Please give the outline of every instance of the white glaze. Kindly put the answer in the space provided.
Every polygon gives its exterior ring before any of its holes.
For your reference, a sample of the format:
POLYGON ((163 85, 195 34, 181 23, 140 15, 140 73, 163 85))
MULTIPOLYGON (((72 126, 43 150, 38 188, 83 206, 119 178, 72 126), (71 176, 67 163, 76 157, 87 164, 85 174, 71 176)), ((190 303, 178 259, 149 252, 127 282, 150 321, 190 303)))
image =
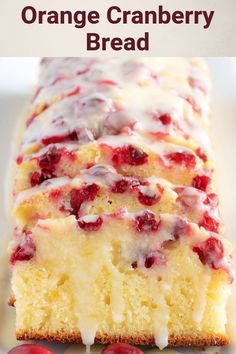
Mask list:
MULTIPOLYGON (((201 120, 205 121, 209 113, 209 101, 207 93, 209 88, 206 72, 196 61, 177 58, 173 59, 151 58, 139 58, 131 59, 115 58, 111 59, 101 58, 87 59, 75 58, 57 59, 58 58, 42 62, 41 69, 39 91, 32 103, 32 110, 40 104, 50 104, 51 106, 34 119, 26 131, 23 140, 23 149, 33 142, 39 142, 43 138, 51 136, 66 135, 75 130, 79 137, 81 129, 87 128, 90 133, 90 139, 95 139, 105 134, 115 134, 127 126, 143 135, 148 134, 164 133, 181 143, 188 143, 184 135, 190 135, 193 140, 210 152, 210 146, 208 136, 201 127, 201 120), (173 124, 167 126, 162 124, 158 119, 153 119, 153 115, 162 115, 165 114, 171 116, 173 124), (184 97, 192 97, 201 110, 196 120, 196 114, 184 97), (205 94, 200 90, 189 85, 189 77, 205 88, 205 94), (80 91, 78 95, 67 96, 80 86, 80 91), (61 100, 53 104, 55 100, 61 100), (83 73, 78 75, 78 71, 83 73)), ((80 136, 79 142, 84 141, 80 136)))

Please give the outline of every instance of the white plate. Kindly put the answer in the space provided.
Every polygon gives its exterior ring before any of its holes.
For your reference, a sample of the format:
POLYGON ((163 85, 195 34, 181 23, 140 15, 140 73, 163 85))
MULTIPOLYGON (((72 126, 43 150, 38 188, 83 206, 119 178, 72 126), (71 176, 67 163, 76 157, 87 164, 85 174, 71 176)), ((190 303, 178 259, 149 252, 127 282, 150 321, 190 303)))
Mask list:
MULTIPOLYGON (((208 58, 207 60, 211 69, 213 82, 213 100, 216 104, 215 113, 212 120, 213 139, 216 156, 217 170, 217 175, 221 205, 221 209, 226 228, 226 234, 229 239, 235 243, 236 233, 236 219, 235 215, 236 201, 236 96, 236 59, 208 58)), ((10 147, 13 137, 13 133, 18 117, 21 113, 35 83, 37 79, 38 58, 0 58, 0 153, 0 216, 0 235, 5 235, 7 232, 7 218, 3 202, 6 191, 5 178, 10 152, 10 147)), ((6 263, 1 264, 6 246, 4 243, 4 237, 0 237, 1 244, 0 247, 0 354, 5 354, 7 350, 16 344, 14 337, 14 310, 8 307, 6 303, 7 295, 7 291, 3 285, 5 275, 6 263)), ((178 353, 197 353, 214 354, 218 353, 225 354, 236 354, 236 347, 233 342, 230 347, 222 349, 212 349, 202 352, 199 349, 195 351, 187 349, 177 350, 178 353)), ((68 345, 64 345, 46 344, 49 348, 53 349, 56 354, 77 354, 85 351, 82 346, 74 346, 74 351, 69 351, 68 345)), ((232 342, 236 332, 236 306, 230 305, 229 312, 229 330, 232 335, 232 342)), ((235 287, 231 299, 232 304, 236 294, 235 287)), ((97 352, 97 348, 93 348, 92 352, 97 352)), ((170 351, 169 354, 177 352, 170 351)), ((159 352, 156 348, 155 353, 159 352)), ((161 352, 167 354, 167 351, 161 352)))

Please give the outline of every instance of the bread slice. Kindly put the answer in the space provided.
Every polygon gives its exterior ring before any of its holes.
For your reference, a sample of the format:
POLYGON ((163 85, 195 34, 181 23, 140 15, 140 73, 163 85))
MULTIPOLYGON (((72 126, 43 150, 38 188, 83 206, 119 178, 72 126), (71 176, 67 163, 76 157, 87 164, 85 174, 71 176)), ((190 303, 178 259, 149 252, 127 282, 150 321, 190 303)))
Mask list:
POLYGON ((97 141, 78 146, 77 144, 63 144, 49 145, 36 153, 28 155, 19 163, 16 174, 14 193, 16 195, 23 190, 39 184, 48 179, 64 176, 75 177, 82 170, 95 164, 107 164, 116 168, 119 173, 128 176, 135 176, 138 178, 144 178, 154 176, 166 179, 174 183, 183 184, 190 186, 193 185, 195 176, 207 175, 210 178, 212 165, 209 161, 205 162, 195 154, 192 150, 173 144, 156 142, 151 145, 136 136, 130 136, 125 134, 121 136, 107 136, 97 141))
POLYGON ((181 344, 191 338, 191 343, 216 343, 221 344, 228 341, 225 327, 226 319, 222 312, 229 294, 229 281, 231 277, 227 260, 227 254, 222 253, 223 241, 202 229, 173 214, 161 214, 157 220, 152 212, 146 210, 132 214, 122 211, 116 214, 88 215, 76 220, 74 216, 58 219, 49 219, 39 222, 32 229, 21 232, 17 229, 11 261, 14 265, 12 285, 16 300, 15 304, 17 316, 17 338, 37 338, 69 340, 73 338, 79 340, 79 332, 84 343, 88 345, 93 344, 95 333, 100 338, 107 338, 108 342, 115 338, 132 338, 131 342, 137 344, 156 343, 161 349, 168 344, 168 338, 175 338, 177 344, 181 344))
POLYGON ((77 176, 72 179, 65 177, 50 179, 39 185, 21 192, 18 196, 15 202, 14 214, 19 223, 28 227, 35 224, 38 219, 65 217, 69 215, 83 216, 89 214, 100 214, 105 212, 114 213, 121 209, 125 206, 129 212, 135 212, 145 207, 154 212, 156 216, 163 213, 171 213, 185 217, 192 222, 196 223, 200 226, 204 226, 208 231, 219 232, 221 227, 218 206, 217 196, 209 191, 208 192, 192 187, 172 184, 166 180, 154 177, 150 178, 139 179, 132 177, 126 177, 117 173, 115 169, 108 165, 94 165, 77 176))

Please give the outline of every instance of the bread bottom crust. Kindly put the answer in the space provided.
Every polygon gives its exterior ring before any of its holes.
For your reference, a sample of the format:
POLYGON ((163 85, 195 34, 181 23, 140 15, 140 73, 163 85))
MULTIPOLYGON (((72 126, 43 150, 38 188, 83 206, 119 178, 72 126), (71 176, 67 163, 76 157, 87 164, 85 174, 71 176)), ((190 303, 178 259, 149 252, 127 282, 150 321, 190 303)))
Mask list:
MULTIPOLYGON (((170 334, 168 347, 178 347, 182 346, 186 347, 191 346, 224 346, 229 344, 229 338, 227 334, 215 334, 203 336, 195 335, 189 336, 170 334)), ((31 331, 17 331, 16 336, 18 340, 40 340, 55 341, 64 343, 73 342, 78 343, 82 343, 81 336, 79 332, 69 333, 65 333, 61 331, 53 333, 39 333, 31 331)), ((121 335, 117 334, 115 335, 107 333, 98 333, 95 339, 95 343, 106 344, 117 342, 121 342, 136 345, 149 345, 154 346, 155 344, 154 336, 148 333, 129 335, 121 335)))

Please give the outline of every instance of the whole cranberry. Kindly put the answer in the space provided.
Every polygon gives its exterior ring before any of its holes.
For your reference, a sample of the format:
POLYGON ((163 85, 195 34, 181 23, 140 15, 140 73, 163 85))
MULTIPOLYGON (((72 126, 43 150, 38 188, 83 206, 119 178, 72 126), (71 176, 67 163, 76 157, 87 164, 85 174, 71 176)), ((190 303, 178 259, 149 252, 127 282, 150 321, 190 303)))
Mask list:
POLYGON ((24 344, 13 348, 7 353, 10 354, 54 354, 54 352, 53 352, 47 348, 40 345, 34 344, 24 344))
POLYGON ((131 345, 123 343, 114 343, 102 350, 101 354, 145 354, 140 349, 131 345))

